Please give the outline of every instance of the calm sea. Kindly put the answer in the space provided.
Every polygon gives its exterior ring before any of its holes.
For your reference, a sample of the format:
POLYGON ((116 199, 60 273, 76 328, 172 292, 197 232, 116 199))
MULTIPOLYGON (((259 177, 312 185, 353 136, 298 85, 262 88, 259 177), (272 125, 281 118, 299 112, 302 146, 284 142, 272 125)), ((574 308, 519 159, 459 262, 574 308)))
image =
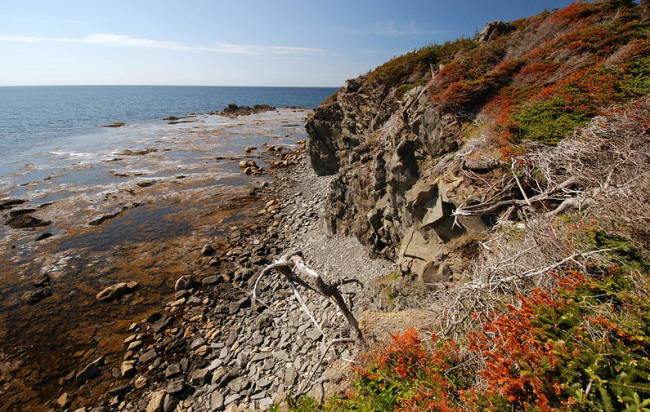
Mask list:
POLYGON ((38 177, 38 170, 49 169, 56 153, 73 154, 77 152, 87 155, 95 149, 99 151, 107 148, 112 139, 125 138, 124 134, 117 134, 101 126, 122 121, 128 125, 146 126, 169 116, 181 117, 194 112, 203 113, 220 111, 230 103, 242 105, 268 104, 277 107, 316 107, 337 89, 333 88, 230 87, 138 86, 53 86, 49 87, 0 87, 0 182, 0 189, 6 193, 8 186, 38 177))

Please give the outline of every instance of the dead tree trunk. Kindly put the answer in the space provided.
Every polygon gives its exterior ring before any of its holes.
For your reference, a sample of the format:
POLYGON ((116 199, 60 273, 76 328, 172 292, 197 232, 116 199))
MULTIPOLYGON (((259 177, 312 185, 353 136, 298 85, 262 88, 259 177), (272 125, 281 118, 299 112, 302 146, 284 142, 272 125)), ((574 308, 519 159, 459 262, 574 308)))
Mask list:
POLYGON ((268 266, 261 272, 256 281, 253 290, 253 305, 259 303, 268 307, 265 303, 258 298, 256 290, 259 280, 265 275, 275 270, 285 276, 291 285, 298 300, 311 319, 315 321, 304 305, 294 286, 297 283, 308 289, 333 300, 347 319, 352 330, 359 341, 363 341, 363 336, 356 319, 346 304, 343 297, 338 289, 342 285, 350 283, 356 283, 362 286, 361 282, 353 278, 345 278, 341 280, 336 284, 330 284, 326 282, 317 273, 306 266, 303 261, 303 257, 301 252, 283 255, 280 259, 268 266))

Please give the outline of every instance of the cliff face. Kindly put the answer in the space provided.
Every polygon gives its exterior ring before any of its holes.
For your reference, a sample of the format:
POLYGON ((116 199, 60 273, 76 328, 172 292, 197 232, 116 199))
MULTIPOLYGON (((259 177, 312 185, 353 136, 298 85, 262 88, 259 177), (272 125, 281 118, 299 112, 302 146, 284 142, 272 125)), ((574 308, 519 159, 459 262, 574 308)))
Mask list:
POLYGON ((464 142, 461 121, 450 113, 444 113, 431 100, 431 96, 424 86, 415 87, 399 99, 383 85, 364 82, 364 76, 347 83, 330 102, 323 104, 306 123, 309 136, 309 148, 313 167, 320 174, 337 173, 331 187, 326 222, 332 233, 355 235, 375 253, 398 260, 403 271, 418 274, 426 281, 448 281, 455 271, 449 265, 447 244, 469 232, 476 237, 487 228, 479 217, 452 217, 452 211, 463 203, 465 198, 476 190, 463 179, 463 172, 467 167, 486 171, 499 164, 493 160, 464 162, 458 151, 464 142))
POLYGON ((457 280, 476 250, 476 240, 481 238, 505 211, 497 208, 490 209, 490 214, 455 214, 457 209, 491 198, 520 198, 536 191, 534 186, 519 189, 493 184, 514 169, 513 160, 527 141, 554 144, 601 112, 602 108, 642 97, 650 91, 647 79, 650 72, 647 5, 612 0, 595 3, 578 3, 563 10, 509 23, 491 22, 475 40, 464 39, 422 49, 394 59, 370 73, 351 80, 317 109, 306 123, 312 165, 318 174, 336 174, 331 187, 326 220, 331 233, 356 235, 375 254, 396 260, 404 273, 413 273, 426 283, 437 283, 457 280))

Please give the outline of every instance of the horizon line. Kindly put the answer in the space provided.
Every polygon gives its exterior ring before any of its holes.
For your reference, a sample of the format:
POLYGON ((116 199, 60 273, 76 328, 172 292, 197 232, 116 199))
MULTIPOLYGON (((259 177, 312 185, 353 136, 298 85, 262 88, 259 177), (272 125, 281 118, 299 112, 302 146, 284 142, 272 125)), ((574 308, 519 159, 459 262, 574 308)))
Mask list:
POLYGON ((32 84, 25 84, 21 85, 0 85, 0 87, 239 87, 262 88, 339 88, 343 87, 342 85, 338 86, 280 86, 258 85, 195 85, 173 84, 32 84))

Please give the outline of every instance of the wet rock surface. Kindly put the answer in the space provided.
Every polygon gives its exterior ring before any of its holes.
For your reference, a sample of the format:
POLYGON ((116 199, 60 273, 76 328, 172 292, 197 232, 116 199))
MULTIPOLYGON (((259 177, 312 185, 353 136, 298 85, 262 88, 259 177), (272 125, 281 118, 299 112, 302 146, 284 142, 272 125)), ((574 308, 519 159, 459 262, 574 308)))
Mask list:
MULTIPOLYGON (((0 287, 0 402, 7 409, 46 410, 58 407, 57 401, 65 392, 71 395, 64 400, 70 410, 100 407, 118 411, 124 397, 131 397, 135 408, 156 388, 164 391, 163 408, 181 407, 197 385, 211 384, 215 369, 208 370, 209 363, 221 354, 221 348, 214 348, 209 338, 189 346, 178 333, 185 320, 180 315, 191 309, 193 314, 188 321, 204 311, 205 320, 212 304, 217 304, 216 316, 236 318, 239 311, 250 307, 241 291, 244 286, 243 279, 253 276, 253 264, 268 263, 273 257, 250 249, 263 246, 272 210, 266 215, 259 212, 272 198, 272 187, 267 172, 285 168, 299 160, 300 154, 287 150, 306 135, 297 128, 306 111, 287 109, 261 116, 277 123, 264 126, 264 121, 252 116, 224 128, 224 132, 238 135, 252 129, 275 143, 284 147, 282 151, 262 152, 251 158, 266 171, 260 176, 247 176, 237 168, 237 162, 246 155, 243 145, 236 153, 218 158, 219 167, 228 169, 231 176, 215 182, 214 161, 206 166, 208 174, 184 173, 160 179, 152 186, 137 185, 138 173, 119 173, 126 182, 114 192, 104 192, 97 198, 63 199, 45 203, 3 200, 3 208, 18 210, 17 206, 27 202, 25 217, 32 215, 43 221, 52 221, 49 236, 36 243, 34 230, 15 230, 3 225, 3 247, 0 259, 4 280, 0 287), (99 302, 96 295, 110 286, 137 281, 139 287, 123 289, 110 300, 99 302), (204 293, 237 283, 238 287, 225 287, 218 304, 204 293), (194 281, 175 292, 176 280, 190 274, 194 281), (118 209, 120 214, 93 227, 87 223, 110 214, 118 209), (143 376, 143 368, 161 372, 166 385, 159 385, 158 375, 143 376), (107 357, 102 365, 88 366, 100 355, 107 357), (124 232, 135 228, 135 237, 124 240, 124 232), (141 363, 139 358, 146 353, 154 356, 141 363), (189 360, 204 359, 203 368, 189 360), (133 326, 145 320, 146 330, 133 326), (190 375, 198 369, 206 369, 208 373, 190 375), (182 353, 187 356, 168 359, 182 353)), ((123 152, 124 159, 110 162, 111 168, 122 162, 149 162, 165 150, 146 156, 134 156, 123 152)), ((265 141, 253 134, 249 141, 265 148, 265 141)), ((209 129, 198 138, 215 140, 209 129)))
POLYGON ((40 287, 33 291, 24 293, 21 298, 24 302, 31 305, 36 303, 52 295, 51 289, 46 286, 44 287, 40 287))
POLYGON ((28 229, 48 226, 52 223, 49 221, 44 221, 35 217, 28 215, 22 214, 11 218, 5 223, 9 226, 14 229, 28 229))
POLYGON ((231 103, 219 114, 229 116, 235 116, 248 115, 268 111, 276 110, 276 108, 272 106, 265 104, 255 105, 251 107, 247 106, 238 106, 237 104, 231 103))
MULTIPOLYGON (((265 409, 288 393, 302 390, 311 374, 320 377, 329 366, 351 359, 359 349, 354 342, 345 342, 328 347, 332 340, 351 337, 347 322, 337 307, 325 298, 300 289, 309 311, 319 325, 314 325, 295 299, 287 280, 276 272, 257 280, 263 268, 284 253, 302 248, 311 266, 330 282, 349 275, 351 271, 365 276, 362 280, 368 284, 365 292, 351 285, 345 290, 356 292, 354 311, 358 316, 364 309, 380 307, 382 303, 374 302, 376 291, 369 283, 374 278, 386 275, 394 268, 387 262, 367 259, 362 246, 354 239, 328 236, 320 217, 331 178, 316 176, 305 162, 303 151, 295 151, 288 156, 295 164, 289 168, 275 167, 273 172, 274 182, 269 189, 270 196, 250 216, 256 223, 228 232, 228 248, 198 245, 194 252, 202 270, 193 275, 183 275, 178 278, 164 308, 131 325, 123 343, 122 361, 117 374, 107 381, 109 396, 101 396, 87 404, 125 410, 184 410, 201 411, 243 408, 265 409), (256 293, 262 304, 253 305, 251 291, 257 283, 256 293)), ((315 391, 324 395, 322 383, 315 391)))
POLYGON ((0 210, 3 210, 12 208, 16 206, 24 203, 28 201, 25 199, 2 199, 4 200, 0 200, 0 210))
MULTIPOLYGON (((354 239, 328 236, 325 227, 320 221, 331 177, 317 177, 306 164, 303 152, 293 153, 299 164, 274 172, 273 196, 255 213, 258 224, 247 230, 231 234, 237 240, 227 251, 211 250, 205 246, 196 252, 203 261, 220 260, 220 275, 209 275, 194 283, 186 276, 178 278, 176 295, 166 305, 161 318, 168 324, 163 331, 147 320, 132 326, 135 337, 149 343, 137 351, 126 351, 127 362, 134 362, 137 373, 126 382, 144 381, 149 383, 122 397, 126 409, 136 406, 138 397, 155 401, 158 393, 163 390, 177 402, 178 407, 196 411, 234 409, 239 407, 264 410, 290 392, 297 392, 305 386, 310 375, 321 376, 329 366, 353 358, 359 349, 355 343, 344 343, 328 347, 333 340, 352 336, 346 320, 331 301, 301 289, 309 311, 319 324, 315 326, 295 299, 287 281, 277 273, 257 280, 262 269, 287 251, 301 249, 311 258, 308 263, 330 282, 353 273, 362 274, 367 287, 365 292, 356 290, 354 311, 359 315, 364 309, 381 307, 382 302, 375 302, 377 291, 371 284, 372 280, 390 273, 393 268, 388 262, 368 259, 362 246, 354 239), (256 293, 262 304, 253 305, 251 291, 257 283, 256 293)), ((337 375, 338 383, 348 369, 344 367, 343 374, 337 375)))
MULTIPOLYGON (((141 410, 216 410, 241 407, 267 408, 287 392, 301 389, 314 369, 314 376, 320 377, 327 367, 343 364, 345 372, 358 347, 352 343, 339 343, 328 349, 322 364, 318 362, 332 340, 350 335, 345 318, 330 301, 298 288, 318 326, 314 325, 298 304, 287 281, 275 272, 259 280, 255 292, 267 306, 252 303, 251 292, 262 269, 283 254, 293 250, 303 250, 307 263, 328 281, 359 274, 366 287, 344 286, 344 292, 355 292, 353 311, 358 317, 363 310, 381 308, 372 280, 390 273, 395 268, 386 261, 368 259, 364 249, 355 239, 329 235, 321 219, 331 177, 317 177, 307 163, 303 140, 296 143, 304 149, 290 150, 261 142, 260 156, 255 161, 266 166, 261 180, 244 189, 248 194, 225 193, 217 203, 201 202, 176 218, 201 222, 202 234, 154 244, 123 246, 90 265, 98 274, 96 287, 73 290, 53 265, 48 283, 34 276, 34 282, 52 289, 54 295, 27 307, 48 311, 74 304, 75 314, 68 322, 77 329, 64 336, 73 340, 62 346, 72 361, 64 361, 64 354, 51 364, 58 377, 38 384, 47 386, 47 391, 36 393, 38 371, 31 364, 36 357, 25 351, 11 357, 0 353, 0 359, 23 364, 3 374, 4 390, 0 396, 14 405, 31 405, 33 411, 51 409, 65 392, 68 409, 141 410), (96 293, 129 281, 138 281, 138 288, 124 289, 110 301, 97 302, 96 293), (111 320, 97 326, 89 316, 99 309, 111 320), (92 362, 100 354, 106 355, 101 364, 92 362)), ((131 208, 100 226, 119 224, 143 208, 131 208)), ((60 256, 58 260, 81 265, 74 257, 60 256)), ((137 190, 166 190, 163 184, 137 190)))

